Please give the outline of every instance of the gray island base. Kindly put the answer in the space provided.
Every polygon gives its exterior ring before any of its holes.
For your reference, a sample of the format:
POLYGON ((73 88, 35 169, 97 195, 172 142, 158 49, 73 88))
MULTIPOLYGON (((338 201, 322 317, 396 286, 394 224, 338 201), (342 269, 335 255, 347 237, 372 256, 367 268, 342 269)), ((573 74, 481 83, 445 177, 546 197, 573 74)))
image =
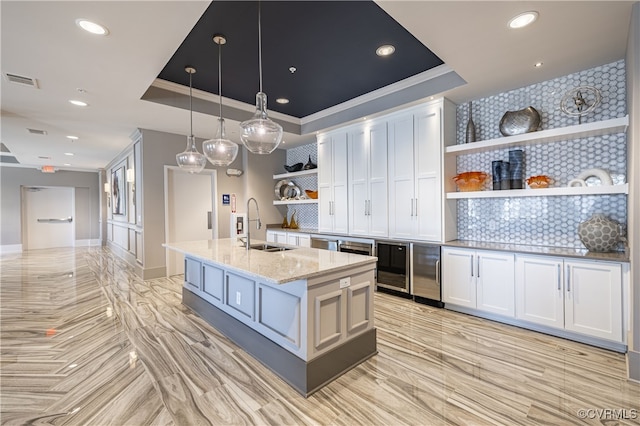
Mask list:
POLYGON ((165 248, 185 254, 185 278, 183 290, 183 304, 188 307, 285 381, 303 396, 307 397, 347 371, 376 354, 376 332, 373 321, 373 296, 375 281, 375 257, 307 248, 299 248, 278 252, 248 251, 233 239, 166 243, 165 248))

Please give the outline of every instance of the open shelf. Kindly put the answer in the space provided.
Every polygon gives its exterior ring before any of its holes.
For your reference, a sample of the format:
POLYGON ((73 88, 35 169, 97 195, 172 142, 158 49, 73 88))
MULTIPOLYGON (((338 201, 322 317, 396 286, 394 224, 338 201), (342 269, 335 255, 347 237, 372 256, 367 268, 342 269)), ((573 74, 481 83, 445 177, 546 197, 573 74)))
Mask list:
POLYGON ((275 205, 281 205, 300 204, 314 204, 318 203, 318 199, 303 199, 301 200, 274 200, 273 203, 275 205))
POLYGON ((531 197, 548 196, 564 196, 587 195, 627 194, 628 194, 628 183, 617 185, 608 185, 584 187, 566 187, 538 189, 523 189, 487 191, 461 192, 450 192, 446 194, 446 199, 495 198, 531 197))
POLYGON ((294 177, 309 175, 317 174, 317 168, 314 169, 304 170, 297 172, 286 173, 273 175, 273 179, 293 178, 294 177))
POLYGON ((445 154, 456 154, 456 155, 477 153, 502 148, 522 146, 533 144, 547 143, 586 137, 598 136, 623 132, 627 130, 629 119, 628 115, 623 117, 595 122, 582 124, 560 128, 544 130, 517 135, 464 144, 447 146, 445 149, 445 154))

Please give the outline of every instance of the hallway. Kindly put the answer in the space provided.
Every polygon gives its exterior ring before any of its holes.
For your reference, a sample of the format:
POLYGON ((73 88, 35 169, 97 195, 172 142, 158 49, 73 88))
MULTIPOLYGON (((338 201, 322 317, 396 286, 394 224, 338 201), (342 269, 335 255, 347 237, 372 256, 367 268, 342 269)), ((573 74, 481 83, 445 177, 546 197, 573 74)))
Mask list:
POLYGON ((104 247, 42 250, 0 256, 1 332, 0 419, 2 424, 119 425, 333 424, 337 425, 546 424, 593 424, 615 419, 621 424, 640 424, 640 385, 626 381, 624 355, 570 341, 424 305, 378 292, 375 297, 375 322, 378 332, 378 354, 306 399, 181 304, 182 276, 143 281, 121 260, 104 247))

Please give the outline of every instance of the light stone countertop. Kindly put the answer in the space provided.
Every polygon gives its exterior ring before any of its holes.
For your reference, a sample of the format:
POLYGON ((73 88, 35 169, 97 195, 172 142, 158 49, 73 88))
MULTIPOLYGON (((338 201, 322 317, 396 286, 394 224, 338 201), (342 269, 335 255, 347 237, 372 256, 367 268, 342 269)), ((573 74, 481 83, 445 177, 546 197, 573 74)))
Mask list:
POLYGON ((558 247, 535 246, 531 245, 513 244, 483 242, 462 240, 454 240, 442 244, 443 246, 464 248, 481 249, 519 253, 538 255, 544 255, 568 257, 584 259, 595 260, 618 262, 629 262, 629 254, 626 252, 605 252, 607 253, 592 252, 585 249, 577 249, 558 247))
MULTIPOLYGON (((291 250, 274 252, 266 252, 254 249, 247 251, 241 242, 231 239, 217 239, 215 240, 202 240, 164 243, 163 247, 209 263, 217 264, 229 270, 234 270, 245 275, 249 275, 273 283, 280 284, 297 280, 310 278, 363 265, 370 264, 375 269, 376 257, 310 248, 295 247, 291 250)), ((251 240, 252 245, 266 243, 260 240, 251 240)), ((294 247, 281 244, 277 246, 294 247)))

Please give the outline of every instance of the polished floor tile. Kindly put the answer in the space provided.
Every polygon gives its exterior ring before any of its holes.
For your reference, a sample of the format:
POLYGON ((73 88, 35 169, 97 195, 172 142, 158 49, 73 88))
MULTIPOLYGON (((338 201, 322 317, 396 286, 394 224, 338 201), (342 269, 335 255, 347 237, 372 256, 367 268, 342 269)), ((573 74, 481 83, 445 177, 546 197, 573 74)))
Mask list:
POLYGON ((375 296, 375 322, 378 332, 378 354, 305 399, 287 384, 181 304, 182 276, 141 281, 124 262, 104 248, 42 250, 0 256, 0 329, 1 333, 0 420, 3 425, 347 425, 439 425, 640 424, 640 385, 626 380, 624 355, 594 347, 416 303, 379 292, 375 296))

